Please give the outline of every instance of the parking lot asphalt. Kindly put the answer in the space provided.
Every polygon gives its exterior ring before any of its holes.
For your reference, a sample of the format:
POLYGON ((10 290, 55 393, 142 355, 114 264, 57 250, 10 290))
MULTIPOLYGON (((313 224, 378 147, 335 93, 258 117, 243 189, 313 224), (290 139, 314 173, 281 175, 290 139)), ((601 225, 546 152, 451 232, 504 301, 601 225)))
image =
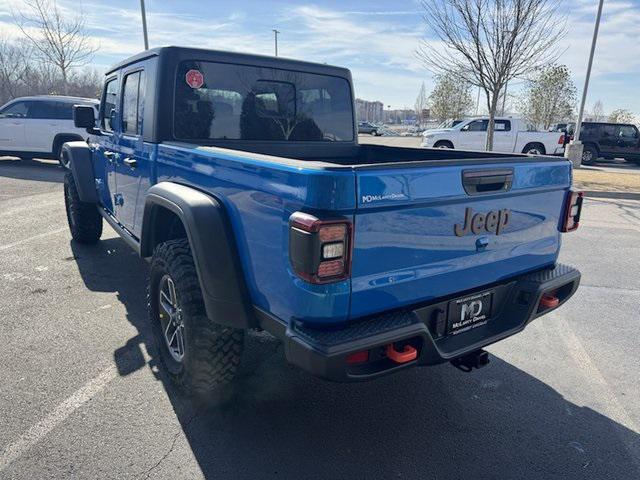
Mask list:
POLYGON ((580 231, 565 236, 561 259, 583 271, 582 285, 574 298, 561 309, 532 323, 524 332, 491 347, 492 362, 484 369, 467 375, 447 365, 409 370, 365 384, 335 384, 318 380, 286 364, 281 346, 267 334, 253 333, 248 338, 241 373, 233 389, 205 406, 183 397, 170 386, 158 368, 146 312, 146 265, 106 226, 102 241, 91 247, 73 244, 67 229, 62 192, 63 171, 53 163, 0 159, 0 283, 2 358, 0 365, 0 479, 82 478, 272 478, 363 479, 392 478, 475 479, 640 479, 640 346, 638 341, 640 324, 640 201, 587 199, 580 231))

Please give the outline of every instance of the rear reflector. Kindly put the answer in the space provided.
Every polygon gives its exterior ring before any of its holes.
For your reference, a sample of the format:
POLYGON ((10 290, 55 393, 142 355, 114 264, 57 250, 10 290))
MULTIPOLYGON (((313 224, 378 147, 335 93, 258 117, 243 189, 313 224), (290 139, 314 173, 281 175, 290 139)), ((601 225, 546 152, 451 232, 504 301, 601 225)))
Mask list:
POLYGON ((583 202, 583 192, 579 192, 570 190, 567 194, 563 223, 561 229, 562 232, 570 232, 576 230, 579 226, 580 219, 583 202))
POLYGON ((358 364, 367 362, 369 357, 369 352, 365 350, 365 351, 356 352, 351 354, 346 357, 346 363, 350 365, 358 364))

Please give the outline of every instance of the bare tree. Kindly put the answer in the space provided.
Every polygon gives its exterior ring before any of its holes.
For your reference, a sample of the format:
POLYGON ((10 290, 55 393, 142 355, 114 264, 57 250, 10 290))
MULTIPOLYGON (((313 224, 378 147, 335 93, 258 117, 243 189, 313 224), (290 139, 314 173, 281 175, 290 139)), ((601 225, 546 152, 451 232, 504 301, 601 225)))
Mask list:
POLYGON ((62 13, 55 0, 23 0, 24 8, 18 13, 12 14, 18 27, 24 35, 32 44, 35 56, 43 63, 48 63, 59 69, 62 80, 63 93, 68 94, 68 82, 72 68, 86 65, 97 49, 91 42, 85 30, 85 18, 81 10, 74 15, 67 12, 62 13))
POLYGON ((428 108, 428 100, 426 92, 426 87, 423 81, 417 97, 415 103, 414 107, 418 121, 418 125, 422 125, 426 120, 425 110, 428 108))
POLYGON ((457 119, 466 116, 472 110, 474 103, 471 91, 472 87, 470 83, 452 74, 436 75, 436 82, 433 90, 428 98, 428 105, 431 111, 432 116, 440 122, 451 119, 457 119))
POLYGON ((601 122, 605 120, 606 118, 604 111, 604 108, 603 103, 601 100, 597 100, 593 106, 593 110, 591 115, 592 117, 592 121, 597 122, 601 122))
POLYGON ((560 0, 422 0, 424 17, 429 33, 437 38, 439 43, 425 37, 417 53, 427 68, 436 73, 448 73, 479 87, 485 92, 489 118, 486 148, 493 149, 493 135, 496 112, 502 92, 509 81, 518 77, 522 77, 539 68, 554 61, 560 55, 554 47, 564 34, 564 23, 559 8, 560 0))
POLYGON ((577 100, 577 90, 571 78, 570 71, 566 65, 557 65, 553 64, 540 70, 533 78, 528 81, 524 94, 519 103, 519 109, 527 120, 538 127, 547 130, 553 123, 573 120, 574 110, 577 100))

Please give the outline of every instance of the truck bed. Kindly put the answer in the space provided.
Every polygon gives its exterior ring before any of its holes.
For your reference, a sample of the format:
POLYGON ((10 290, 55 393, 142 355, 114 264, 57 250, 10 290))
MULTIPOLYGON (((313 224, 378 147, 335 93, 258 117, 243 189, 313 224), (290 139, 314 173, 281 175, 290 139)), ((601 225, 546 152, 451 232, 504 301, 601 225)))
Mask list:
POLYGON ((208 146, 195 147, 187 144, 160 144, 158 154, 158 181, 168 180, 195 186, 221 198, 229 210, 252 300, 257 307, 274 314, 285 322, 299 320, 312 324, 335 324, 401 306, 427 302, 553 265, 557 259, 560 243, 559 223, 566 193, 571 183, 571 165, 563 158, 476 152, 363 145, 330 155, 286 157, 208 146), (330 284, 315 285, 304 282, 292 272, 288 257, 289 217, 296 211, 314 214, 321 218, 346 218, 353 224, 352 274, 350 279, 330 284), (464 225, 467 209, 474 215, 509 210, 510 225, 498 235, 487 230, 456 236, 454 225, 464 225), (467 173, 498 177, 495 184, 480 185, 478 192, 464 183, 467 173), (282 264, 273 269, 274 258, 282 264))

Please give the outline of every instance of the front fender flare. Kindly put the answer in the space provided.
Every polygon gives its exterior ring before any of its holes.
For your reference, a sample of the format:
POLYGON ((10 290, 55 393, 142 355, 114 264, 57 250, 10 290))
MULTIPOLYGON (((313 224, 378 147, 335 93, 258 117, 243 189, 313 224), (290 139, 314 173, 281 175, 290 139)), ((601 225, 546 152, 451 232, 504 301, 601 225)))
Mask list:
POLYGON ((140 253, 143 258, 152 256, 156 243, 154 236, 154 223, 157 219, 158 207, 170 210, 181 220, 188 238, 198 276, 208 318, 216 323, 237 328, 254 328, 257 323, 249 307, 250 303, 233 233, 232 228, 223 205, 214 197, 193 188, 171 182, 162 182, 151 187, 146 194, 140 243, 140 253))
POLYGON ((80 200, 83 202, 96 204, 100 201, 96 190, 94 166, 93 163, 93 155, 88 145, 84 140, 64 143, 62 147, 63 154, 67 155, 70 163, 70 168, 76 184, 80 200))

